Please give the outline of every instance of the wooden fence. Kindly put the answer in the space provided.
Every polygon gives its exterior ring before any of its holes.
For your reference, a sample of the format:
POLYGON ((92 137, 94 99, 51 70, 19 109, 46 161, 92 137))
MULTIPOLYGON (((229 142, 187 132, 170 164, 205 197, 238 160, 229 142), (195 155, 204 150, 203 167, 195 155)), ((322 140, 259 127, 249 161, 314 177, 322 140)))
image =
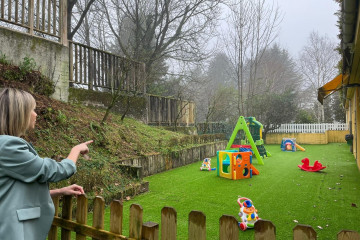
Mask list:
POLYGON ((154 125, 169 126, 176 124, 180 126, 194 126, 195 122, 195 103, 190 101, 183 100, 177 99, 170 97, 165 97, 152 95, 148 95, 148 104, 149 102, 148 111, 148 124, 154 125))
POLYGON ((70 76, 69 74, 70 83, 79 85, 88 89, 102 91, 109 89, 115 90, 120 88, 121 91, 129 92, 144 93, 146 92, 145 64, 116 55, 78 43, 72 42, 70 41, 69 45, 70 57, 70 76))
POLYGON ((60 42, 65 45, 67 45, 67 16, 66 18, 67 1, 57 0, 0 0, 0 20, 11 25, 26 29, 30 35, 39 35, 44 34, 48 36, 55 37, 60 42))
POLYGON ((348 125, 345 123, 320 123, 316 124, 283 124, 278 128, 274 130, 269 131, 269 133, 324 133, 325 131, 334 130, 348 130, 348 125))
MULTIPOLYGON (((65 196, 62 201, 62 217, 59 217, 59 198, 53 198, 56 210, 53 224, 48 236, 48 240, 56 240, 58 235, 58 227, 60 227, 62 240, 71 240, 71 232, 76 232, 76 240, 84 240, 87 236, 93 239, 106 240, 134 239, 155 240, 159 239, 159 230, 162 239, 171 240, 176 240, 177 224, 177 213, 175 209, 170 207, 164 207, 161 211, 161 230, 158 223, 148 222, 143 223, 143 210, 140 205, 134 204, 130 205, 129 226, 129 236, 125 236, 122 231, 123 221, 123 205, 121 201, 115 199, 110 205, 110 230, 104 230, 105 203, 102 197, 95 197, 93 205, 93 221, 92 226, 87 225, 87 218, 88 200, 84 195, 77 198, 76 214, 74 222, 72 215, 72 196, 65 196)), ((188 239, 206 240, 206 217, 201 211, 191 211, 188 216, 188 239)), ((222 215, 219 221, 219 240, 239 240, 239 229, 237 220, 234 216, 226 215, 222 215)), ((263 220, 258 220, 255 225, 255 240, 272 240, 276 239, 276 229, 271 221, 263 220)), ((293 240, 317 240, 317 234, 311 226, 303 225, 299 224, 293 228, 293 240)), ((343 230, 337 234, 337 240, 360 240, 360 235, 357 231, 343 230)))

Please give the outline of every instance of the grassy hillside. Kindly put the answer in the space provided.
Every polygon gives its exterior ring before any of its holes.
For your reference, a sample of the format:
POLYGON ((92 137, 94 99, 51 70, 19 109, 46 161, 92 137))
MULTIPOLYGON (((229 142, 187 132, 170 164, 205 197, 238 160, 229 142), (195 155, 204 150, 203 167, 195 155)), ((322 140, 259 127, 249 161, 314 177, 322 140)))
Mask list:
POLYGON ((69 104, 49 98, 49 91, 44 91, 44 87, 49 80, 45 78, 37 71, 33 71, 29 63, 24 64, 28 67, 24 71, 21 67, 13 66, 5 61, 0 61, 0 87, 14 87, 31 92, 37 101, 36 111, 38 115, 36 129, 23 137, 35 146, 40 156, 60 160, 66 157, 73 146, 81 142, 93 139, 94 143, 90 146, 90 160, 79 159, 78 173, 67 181, 56 184, 51 187, 58 187, 75 182, 84 186, 85 190, 89 196, 99 194, 105 197, 114 196, 125 187, 137 179, 131 179, 110 163, 121 160, 143 155, 168 152, 177 148, 188 147, 192 141, 188 141, 189 137, 183 134, 165 130, 161 128, 148 126, 134 119, 126 118, 122 122, 119 114, 111 113, 106 123, 102 126, 100 123, 105 113, 105 109, 98 109, 75 104, 69 104))

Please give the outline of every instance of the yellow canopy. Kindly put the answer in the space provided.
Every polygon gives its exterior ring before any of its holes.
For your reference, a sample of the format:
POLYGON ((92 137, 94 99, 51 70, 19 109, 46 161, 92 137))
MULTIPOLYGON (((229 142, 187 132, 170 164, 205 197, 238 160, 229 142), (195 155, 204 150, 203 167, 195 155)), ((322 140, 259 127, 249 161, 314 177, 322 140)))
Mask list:
POLYGON ((323 86, 318 89, 318 100, 322 105, 323 103, 323 99, 327 97, 334 92, 335 92, 340 89, 341 89, 343 83, 348 79, 348 75, 339 74, 338 76, 337 76, 332 80, 327 83, 323 86))

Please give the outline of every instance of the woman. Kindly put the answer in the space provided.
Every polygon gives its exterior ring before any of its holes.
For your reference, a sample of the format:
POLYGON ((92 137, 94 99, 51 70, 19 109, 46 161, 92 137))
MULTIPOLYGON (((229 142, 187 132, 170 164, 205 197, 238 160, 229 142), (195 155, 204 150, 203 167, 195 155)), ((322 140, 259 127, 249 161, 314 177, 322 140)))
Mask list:
POLYGON ((71 150, 67 158, 60 162, 47 158, 40 158, 32 145, 20 137, 28 130, 35 128, 37 114, 35 112, 36 103, 32 95, 24 91, 11 88, 7 88, 0 92, 0 217, 0 240, 45 240, 51 226, 54 215, 54 207, 51 196, 64 195, 79 195, 84 193, 82 187, 74 185, 59 189, 49 191, 48 182, 57 182, 68 178, 76 172, 76 163, 80 154, 86 154, 89 152, 88 145, 93 141, 88 141, 75 146, 71 150))

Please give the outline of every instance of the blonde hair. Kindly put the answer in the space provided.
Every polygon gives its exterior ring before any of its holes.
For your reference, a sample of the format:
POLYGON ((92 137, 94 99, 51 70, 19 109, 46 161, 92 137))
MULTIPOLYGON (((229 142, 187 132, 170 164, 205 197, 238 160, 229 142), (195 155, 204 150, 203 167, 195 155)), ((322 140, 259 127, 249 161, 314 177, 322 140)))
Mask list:
POLYGON ((19 137, 25 134, 29 127, 30 121, 31 112, 36 106, 35 100, 31 94, 25 91, 12 88, 4 88, 0 93, 0 135, 8 135, 15 136, 19 137))

